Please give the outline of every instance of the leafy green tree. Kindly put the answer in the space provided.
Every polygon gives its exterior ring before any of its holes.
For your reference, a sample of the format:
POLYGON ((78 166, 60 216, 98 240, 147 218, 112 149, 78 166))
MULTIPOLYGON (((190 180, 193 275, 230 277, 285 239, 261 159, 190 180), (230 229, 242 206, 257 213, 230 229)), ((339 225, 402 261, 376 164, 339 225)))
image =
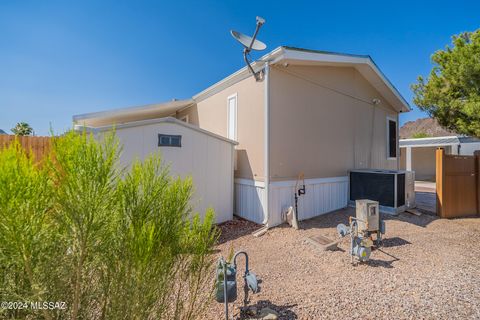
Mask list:
POLYGON ((463 134, 480 137, 480 29, 473 32, 467 32, 453 37, 453 45, 444 50, 440 50, 434 53, 431 58, 434 64, 427 81, 420 75, 417 83, 411 86, 414 93, 414 102, 419 108, 438 120, 439 124, 449 130, 463 134))
POLYGON ((32 135, 33 131, 33 129, 28 123, 24 122, 18 122, 15 127, 10 130, 16 135, 19 136, 25 136, 32 135))
POLYGON ((430 137, 430 135, 424 132, 417 132, 413 134, 412 137, 413 138, 417 139, 418 138, 425 138, 430 137))

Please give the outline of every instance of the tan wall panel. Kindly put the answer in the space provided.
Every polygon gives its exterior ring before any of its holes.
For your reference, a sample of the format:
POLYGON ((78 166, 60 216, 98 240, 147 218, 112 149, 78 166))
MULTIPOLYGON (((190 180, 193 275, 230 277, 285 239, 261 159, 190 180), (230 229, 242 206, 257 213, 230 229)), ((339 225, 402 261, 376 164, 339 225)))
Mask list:
POLYGON ((260 180, 264 179, 264 107, 264 83, 255 81, 252 76, 230 87, 197 103, 197 105, 181 112, 177 115, 177 119, 188 113, 189 117, 189 122, 209 131, 227 137, 227 98, 233 94, 237 93, 237 110, 238 114, 237 123, 237 133, 239 145, 236 146, 237 169, 235 172, 235 177, 260 180))
POLYGON ((401 171, 402 170, 406 170, 406 148, 400 148, 400 159, 399 163, 401 171))
POLYGON ((285 71, 279 67, 271 69, 271 117, 270 121, 271 127, 271 161, 270 165, 272 180, 285 180, 295 178, 301 170, 306 176, 313 178, 343 176, 352 168, 363 168, 397 169, 397 160, 387 160, 386 131, 387 115, 397 119, 397 115, 381 96, 355 69, 350 67, 300 66, 289 66, 285 71), (358 97, 370 102, 374 98, 379 98, 382 102, 374 109, 372 105, 353 98, 347 95, 358 97))
POLYGON ((436 162, 435 158, 436 152, 437 147, 417 147, 411 149, 412 155, 412 169, 415 173, 416 180, 435 180, 436 170, 436 162))

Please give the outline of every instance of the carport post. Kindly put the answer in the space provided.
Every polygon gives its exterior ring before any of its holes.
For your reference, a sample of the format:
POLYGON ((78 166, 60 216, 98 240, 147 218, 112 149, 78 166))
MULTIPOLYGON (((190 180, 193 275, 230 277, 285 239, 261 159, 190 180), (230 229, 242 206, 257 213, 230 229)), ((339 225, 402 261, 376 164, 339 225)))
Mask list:
POLYGON ((408 171, 412 171, 412 166, 411 151, 411 147, 409 146, 407 147, 406 148, 406 170, 408 171))

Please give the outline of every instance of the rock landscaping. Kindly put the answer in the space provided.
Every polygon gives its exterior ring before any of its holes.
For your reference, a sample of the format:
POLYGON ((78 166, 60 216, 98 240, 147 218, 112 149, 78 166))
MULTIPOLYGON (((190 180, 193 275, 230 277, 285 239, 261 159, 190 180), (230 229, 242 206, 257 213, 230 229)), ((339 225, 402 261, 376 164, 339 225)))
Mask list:
MULTIPOLYGON (((332 239, 337 239, 336 224, 348 222, 348 216, 356 214, 353 209, 348 208, 299 223, 301 230, 295 230, 285 225, 271 229, 264 235, 257 238, 251 234, 261 226, 239 219, 221 226, 223 233, 217 247, 219 255, 227 256, 232 245, 235 250, 246 250, 250 257, 250 268, 261 280, 261 292, 249 295, 249 309, 243 309, 243 262, 239 263, 238 280, 239 288, 237 301, 229 306, 236 319, 276 319, 374 319, 480 319, 480 307, 480 218, 471 218, 447 220, 426 214, 419 216, 405 213, 386 219, 386 231, 384 247, 371 253, 371 262, 352 265, 348 254, 349 244, 347 239, 339 243, 337 251, 322 251, 304 239, 320 235, 332 239)), ((213 303, 208 314, 212 319, 224 319, 223 304, 213 303)))

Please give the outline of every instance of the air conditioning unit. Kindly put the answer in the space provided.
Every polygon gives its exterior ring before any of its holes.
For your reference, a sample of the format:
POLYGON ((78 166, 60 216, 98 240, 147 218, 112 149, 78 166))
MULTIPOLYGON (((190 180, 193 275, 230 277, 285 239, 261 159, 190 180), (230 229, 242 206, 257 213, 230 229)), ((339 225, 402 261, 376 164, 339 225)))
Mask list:
POLYGON ((385 170, 363 169, 351 170, 349 174, 349 185, 350 189, 349 196, 349 205, 354 206, 356 200, 365 199, 370 199, 379 202, 380 211, 391 214, 397 214, 415 206, 414 177, 414 172, 410 172, 401 170, 385 170))

